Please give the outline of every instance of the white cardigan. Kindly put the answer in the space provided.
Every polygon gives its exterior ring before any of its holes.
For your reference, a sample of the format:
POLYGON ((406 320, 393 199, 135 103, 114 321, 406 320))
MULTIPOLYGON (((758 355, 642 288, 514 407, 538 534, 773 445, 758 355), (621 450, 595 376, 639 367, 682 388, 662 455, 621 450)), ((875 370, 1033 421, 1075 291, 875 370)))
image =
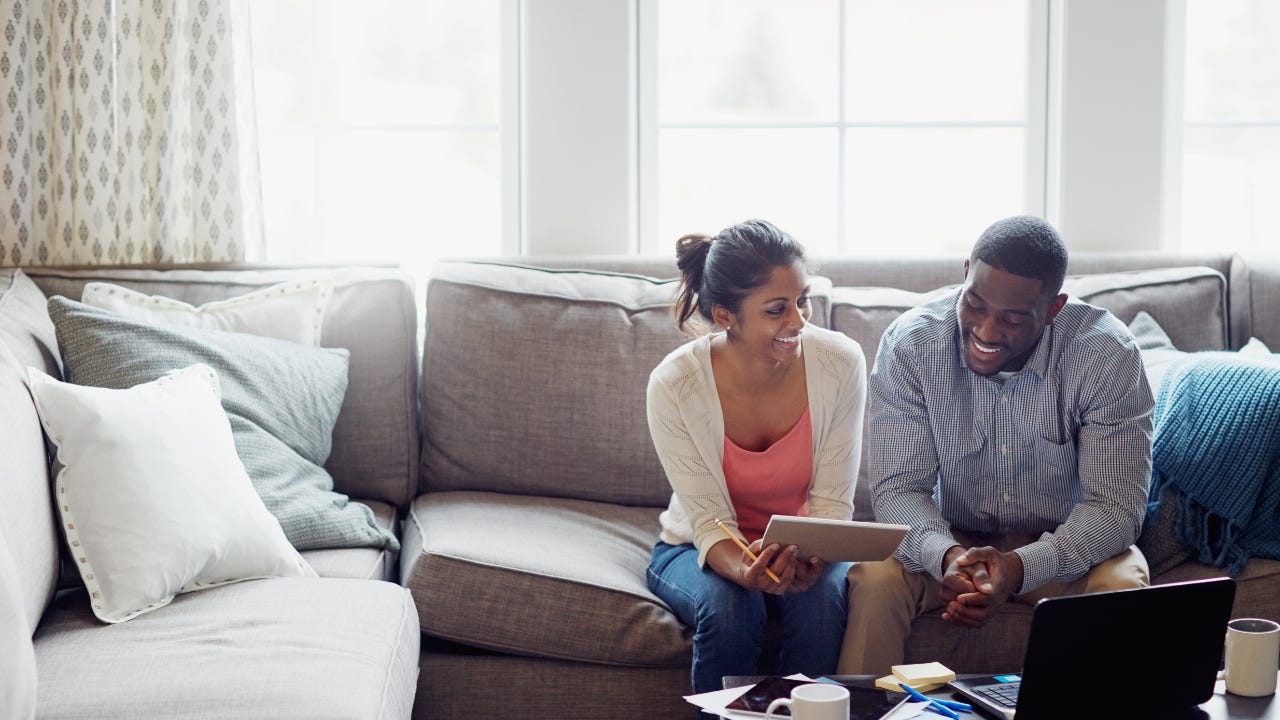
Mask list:
MULTIPOLYGON (((692 543, 697 547, 699 565, 705 565, 706 552, 717 542, 727 538, 713 523, 715 517, 737 533, 737 523, 723 472, 724 422, 712 369, 709 334, 695 339, 674 350, 651 373, 647 390, 647 418, 653 442, 673 490, 669 507, 661 515, 661 540, 670 544, 692 543)), ((854 488, 861 456, 862 427, 866 403, 867 377, 865 356, 857 342, 840 333, 809 325, 803 330, 802 341, 813 442, 813 472, 809 487, 809 514, 814 517, 851 519, 854 488)))

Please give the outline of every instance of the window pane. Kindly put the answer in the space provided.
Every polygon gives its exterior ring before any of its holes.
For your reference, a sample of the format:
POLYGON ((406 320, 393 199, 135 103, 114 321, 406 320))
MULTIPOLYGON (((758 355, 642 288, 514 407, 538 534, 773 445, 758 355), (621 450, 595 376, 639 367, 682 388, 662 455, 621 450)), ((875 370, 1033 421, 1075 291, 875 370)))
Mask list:
POLYGON ((1026 161, 1021 128, 900 128, 896 129, 855 129, 848 132, 847 145, 846 226, 849 237, 844 249, 856 253, 901 254, 937 252, 967 252, 984 229, 997 219, 1024 212, 1022 169, 1026 161))
POLYGON ((1185 120, 1192 123, 1223 120, 1250 121, 1265 119, 1280 121, 1280 14, 1280 4, 1270 0, 1188 0, 1186 13, 1185 120))
POLYGON ((727 226, 751 218, 767 219, 794 236, 812 254, 830 253, 835 251, 838 159, 836 129, 777 130, 738 129, 734 130, 668 130, 661 136, 659 189, 662 210, 655 252, 674 255, 675 241, 682 235, 694 232, 714 233, 727 226))
POLYGON ((1280 235, 1280 213, 1277 209, 1277 200, 1280 196, 1280 127, 1250 128, 1186 128, 1184 132, 1182 230, 1184 248, 1211 251, 1264 251, 1274 254, 1280 235))
POLYGON ((659 231, 641 239, 646 252, 662 252, 681 232, 712 230, 748 217, 766 217, 794 233, 814 252, 872 251, 891 240, 897 249, 941 250, 961 237, 966 248, 981 229, 1000 216, 1026 212, 1026 170, 1029 3, 1025 0, 845 0, 775 3, 752 0, 658 0, 656 151, 656 178, 643 213, 659 231), (903 224, 917 234, 901 246, 903 224))
POLYGON ((384 0, 356 3, 303 0, 257 0, 251 10, 266 252, 263 261, 397 263, 418 272, 443 255, 492 255, 501 252, 501 176, 499 118, 500 0, 472 0, 468 2, 384 0))
POLYGON ((837 116, 838 32, 839 0, 789 0, 783 3, 760 0, 662 0, 658 6, 658 116, 660 124, 722 122, 833 122, 837 116))
POLYGON ((325 136, 317 144, 317 203, 314 209, 321 231, 315 251, 323 257, 357 258, 365 262, 396 262, 412 268, 427 268, 442 255, 496 255, 501 249, 497 133, 481 132, 408 131, 397 133, 356 131, 325 136))
POLYGON ((1188 0, 1186 5, 1184 118, 1182 167, 1181 246, 1188 250, 1276 251, 1276 239, 1280 233, 1280 157, 1280 48, 1274 40, 1280 36, 1280 5, 1269 0, 1188 0))
POLYGON ((333 2, 321 29, 319 69, 325 79, 319 87, 323 111, 343 123, 398 124, 459 123, 495 124, 498 113, 499 43, 498 0, 455 2, 408 2, 404 0, 362 0, 362 2, 333 2))
POLYGON ((913 121, 985 121, 1022 122, 1025 116, 1028 16, 1025 0, 847 0, 846 20, 847 68, 846 115, 851 122, 913 121))

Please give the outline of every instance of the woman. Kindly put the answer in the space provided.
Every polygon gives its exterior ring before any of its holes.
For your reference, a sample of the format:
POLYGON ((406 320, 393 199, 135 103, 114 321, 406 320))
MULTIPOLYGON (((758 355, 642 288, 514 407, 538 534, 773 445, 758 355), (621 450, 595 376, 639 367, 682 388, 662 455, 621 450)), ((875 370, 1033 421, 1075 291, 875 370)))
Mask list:
POLYGON ((720 689, 722 676, 756 674, 768 614, 780 618, 783 635, 776 671, 780 674, 803 673, 814 677, 835 672, 846 616, 846 564, 826 564, 817 557, 798 557, 796 547, 762 546, 762 534, 772 514, 849 519, 860 452, 866 385, 865 358, 859 345, 844 335, 807 324, 812 312, 803 249, 792 237, 765 221, 753 220, 725 229, 716 236, 688 235, 677 242, 677 262, 683 279, 674 309, 679 327, 688 335, 693 317, 720 330, 696 337, 667 356, 650 375, 647 398, 648 421, 653 441, 674 492, 668 509, 662 513, 660 539, 653 550, 647 584, 686 624, 694 628, 693 689, 698 693, 720 689), (757 560, 742 551, 715 522, 718 518, 729 532, 745 538, 757 560))

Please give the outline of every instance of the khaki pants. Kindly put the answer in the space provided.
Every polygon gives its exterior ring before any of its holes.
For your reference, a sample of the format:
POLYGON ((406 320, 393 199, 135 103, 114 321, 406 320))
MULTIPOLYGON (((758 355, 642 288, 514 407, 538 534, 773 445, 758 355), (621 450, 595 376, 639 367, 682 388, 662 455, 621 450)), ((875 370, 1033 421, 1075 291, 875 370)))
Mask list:
MULTIPOLYGON (((909 573, 895 558, 884 561, 855 564, 849 572, 848 620, 838 667, 839 674, 869 674, 880 676, 889 674, 890 666, 904 663, 905 647, 913 618, 940 609, 945 605, 940 597, 941 584, 927 573, 909 573)), ((1068 583, 1053 581, 1030 592, 1011 598, 1012 602, 1033 605, 1042 598, 1149 586, 1149 570, 1144 555, 1133 545, 1125 551, 1099 564, 1078 580, 1068 583)), ((1010 535, 978 537, 955 533, 957 542, 965 547, 991 545, 1004 552, 1034 542, 1039 535, 1010 535)))

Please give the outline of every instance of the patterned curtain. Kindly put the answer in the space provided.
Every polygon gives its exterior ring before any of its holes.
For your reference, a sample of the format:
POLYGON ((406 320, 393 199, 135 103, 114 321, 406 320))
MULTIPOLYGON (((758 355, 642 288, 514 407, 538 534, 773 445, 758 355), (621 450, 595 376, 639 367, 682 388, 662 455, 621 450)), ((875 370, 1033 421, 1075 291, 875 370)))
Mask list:
POLYGON ((0 0, 0 248, 0 265, 78 265, 241 261, 250 243, 257 249, 262 236, 246 6, 242 0, 0 0))

